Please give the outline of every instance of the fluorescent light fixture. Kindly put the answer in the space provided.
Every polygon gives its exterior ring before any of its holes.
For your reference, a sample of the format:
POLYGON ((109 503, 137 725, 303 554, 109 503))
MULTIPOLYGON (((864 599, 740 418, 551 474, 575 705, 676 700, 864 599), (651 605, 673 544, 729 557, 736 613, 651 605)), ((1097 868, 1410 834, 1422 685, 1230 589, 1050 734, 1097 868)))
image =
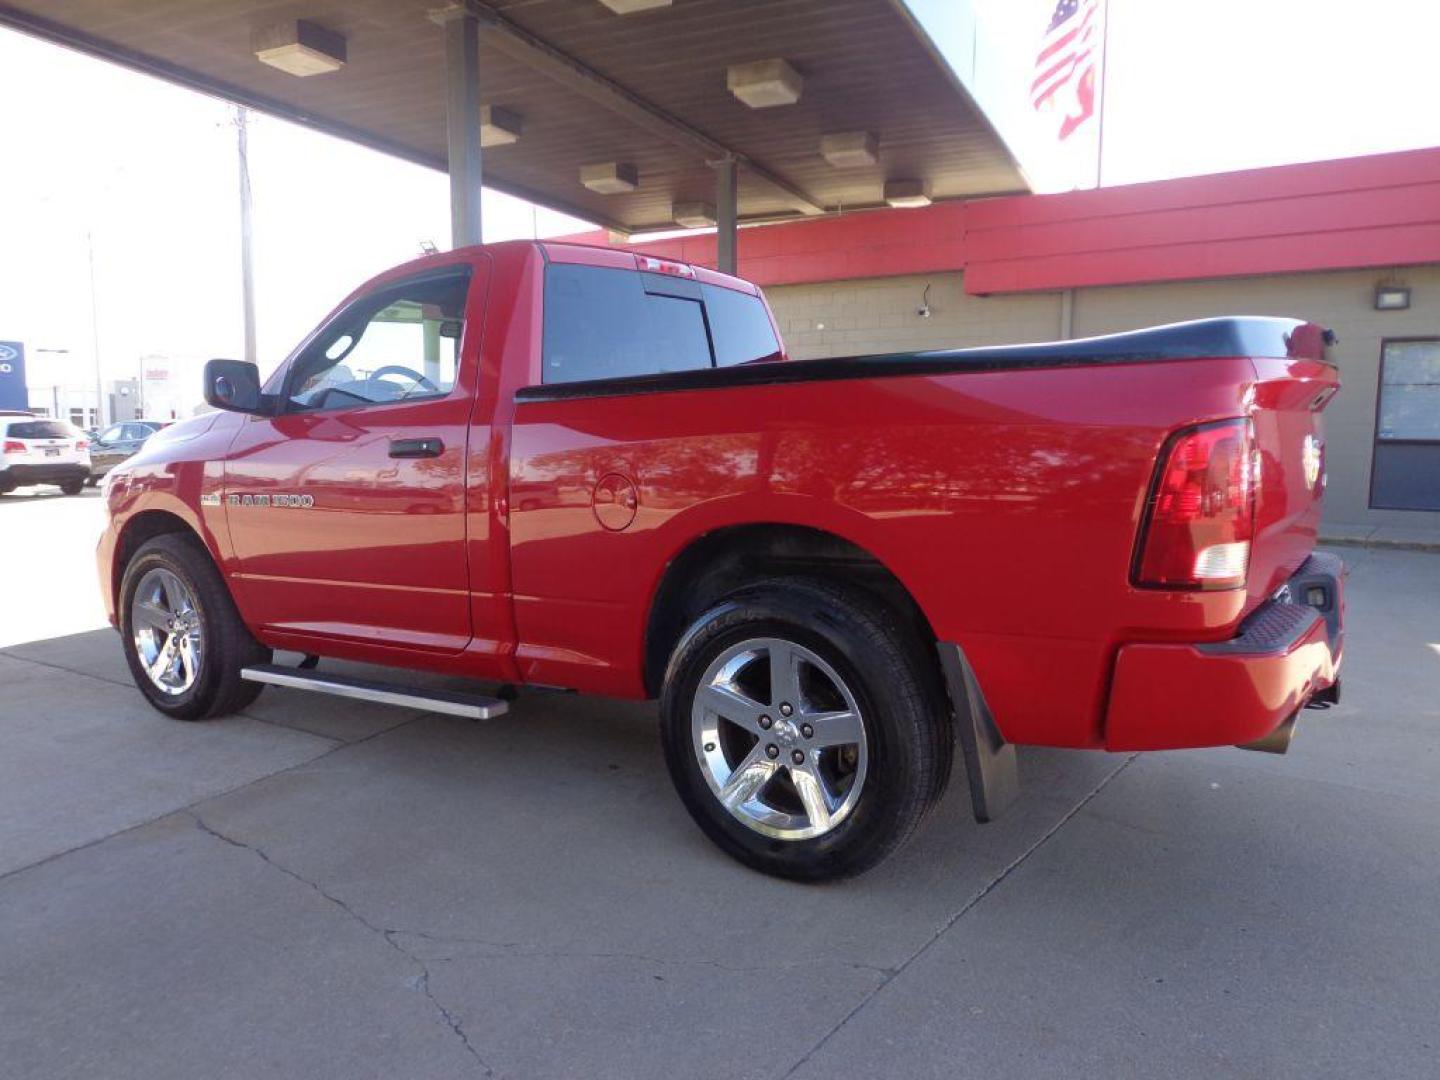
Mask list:
POLYGON ((487 147, 512 144, 519 140, 523 131, 523 118, 517 113, 504 107, 483 105, 480 110, 480 139, 482 147, 487 147))
POLYGON ((884 201, 893 208, 918 208, 930 205, 931 201, 925 182, 920 180, 902 179, 885 182, 883 193, 884 201))
POLYGON ((269 27, 256 33, 252 41, 257 59, 264 63, 294 76, 305 77, 337 71, 345 65, 347 56, 346 39, 341 35, 306 20, 295 20, 269 27))
POLYGON ((602 4, 616 14, 625 15, 671 5, 672 0, 599 0, 602 4))
POLYGON ((1383 311, 1404 310, 1410 308, 1411 292, 1409 286, 1380 284, 1376 287, 1374 297, 1374 309, 1383 311))
POLYGON ((634 191, 638 185, 638 174, 634 165, 622 162, 607 162, 584 165, 580 167, 580 180, 583 186, 594 192, 607 195, 628 193, 634 191))
POLYGON ((804 78, 784 60, 776 58, 731 66, 727 70, 727 87, 736 98, 748 106, 756 109, 794 104, 800 99, 804 78))
POLYGON ((702 228, 714 226, 716 222, 715 208, 713 204, 701 202, 675 203, 672 209, 672 217, 675 223, 685 228, 702 228))
POLYGON ((878 149, 876 137, 870 132, 859 131, 822 135, 820 147, 822 157, 832 166, 839 168, 867 166, 876 164, 878 159, 878 149))

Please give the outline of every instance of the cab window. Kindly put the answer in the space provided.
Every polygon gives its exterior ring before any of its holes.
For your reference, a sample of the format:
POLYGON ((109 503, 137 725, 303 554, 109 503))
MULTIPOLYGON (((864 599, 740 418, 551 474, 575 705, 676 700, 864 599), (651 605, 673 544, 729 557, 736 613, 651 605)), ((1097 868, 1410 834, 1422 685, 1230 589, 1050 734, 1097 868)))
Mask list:
POLYGON ((543 382, 552 384, 647 375, 712 367, 711 345, 699 291, 692 282, 678 282, 627 270, 555 263, 546 270, 543 357, 543 382))
POLYGON ((725 367, 780 359, 781 351, 768 311, 760 297, 728 288, 706 284, 701 287, 714 344, 716 366, 725 367))
POLYGON ((287 410, 293 412, 351 408, 441 398, 452 392, 457 376, 470 271, 463 269, 391 286, 356 301, 328 324, 295 360, 286 382, 287 410))

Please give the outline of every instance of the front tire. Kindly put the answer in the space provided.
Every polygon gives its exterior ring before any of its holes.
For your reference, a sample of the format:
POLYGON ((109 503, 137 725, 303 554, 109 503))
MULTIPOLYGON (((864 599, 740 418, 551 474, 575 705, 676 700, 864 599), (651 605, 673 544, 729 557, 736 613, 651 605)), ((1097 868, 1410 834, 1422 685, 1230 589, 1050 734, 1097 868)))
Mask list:
POLYGON ((873 867, 905 843, 942 794, 950 772, 953 744, 944 692, 923 641, 893 610, 866 592, 820 580, 792 578, 772 581, 739 591, 700 616, 678 644, 667 670, 661 705, 662 740, 671 777, 688 811, 712 841, 743 864, 780 877, 807 882, 854 875, 873 867))
POLYGON ((244 708, 254 701, 264 686, 239 678, 242 667, 270 662, 272 652, 254 639, 244 625, 218 569, 198 542, 181 534, 165 534, 142 544, 125 568, 119 596, 120 631, 128 665, 138 688, 154 708, 175 719, 196 720, 225 715, 244 708))

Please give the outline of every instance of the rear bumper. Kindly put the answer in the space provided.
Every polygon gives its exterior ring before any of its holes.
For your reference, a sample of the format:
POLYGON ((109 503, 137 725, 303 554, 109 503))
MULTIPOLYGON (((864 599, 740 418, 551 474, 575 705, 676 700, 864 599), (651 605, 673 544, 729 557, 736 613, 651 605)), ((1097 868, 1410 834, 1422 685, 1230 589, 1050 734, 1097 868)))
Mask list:
POLYGON ((66 481, 83 480, 87 479, 90 473, 89 463, 79 462, 49 464, 17 464, 0 470, 0 481, 6 481, 17 486, 44 483, 61 483, 66 481))
POLYGON ((1116 662, 1106 719, 1106 749, 1117 751, 1171 749, 1256 743, 1277 732, 1316 694, 1337 685, 1343 650, 1343 562, 1334 556, 1316 552, 1277 595, 1245 619, 1240 636, 1224 642, 1205 644, 1133 644, 1122 647, 1116 662))

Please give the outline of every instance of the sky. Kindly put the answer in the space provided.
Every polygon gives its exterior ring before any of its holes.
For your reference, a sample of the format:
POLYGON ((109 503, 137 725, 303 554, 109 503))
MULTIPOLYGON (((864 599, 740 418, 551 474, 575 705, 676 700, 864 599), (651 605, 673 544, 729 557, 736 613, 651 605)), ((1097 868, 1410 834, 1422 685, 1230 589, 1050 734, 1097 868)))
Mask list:
MULTIPOLYGON (((32 386, 55 382, 94 386, 95 340, 105 380, 133 376, 152 353, 189 361, 242 354, 235 137, 232 109, 224 103, 12 32, 0 29, 0 284, 0 339, 26 342, 32 386), (93 249, 95 318, 88 270, 93 249)), ((1434 108, 1433 51, 1440 38, 1440 6, 1424 0, 1208 0, 1204 4, 1111 0, 1103 174, 1106 185, 1440 145, 1440 109, 1434 108)), ((448 188, 443 174, 254 113, 250 128, 260 365, 268 371, 353 287, 374 273, 418 254, 422 240, 448 246, 448 188)), ((1054 0, 973 0, 973 9, 1015 55, 1021 87, 1054 0)), ((581 231, 585 224, 487 190, 484 211, 486 241, 581 231)))

